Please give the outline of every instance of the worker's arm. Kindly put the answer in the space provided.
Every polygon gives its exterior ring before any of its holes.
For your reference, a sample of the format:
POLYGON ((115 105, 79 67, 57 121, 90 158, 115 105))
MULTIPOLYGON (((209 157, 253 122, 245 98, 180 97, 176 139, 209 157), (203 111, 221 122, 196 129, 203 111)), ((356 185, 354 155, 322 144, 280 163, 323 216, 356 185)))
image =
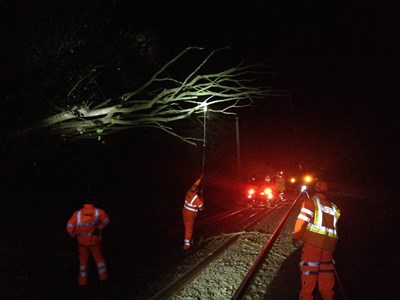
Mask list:
POLYGON ((76 220, 77 212, 75 212, 69 220, 68 220, 66 228, 67 231, 71 237, 75 237, 75 232, 76 220))
POLYGON ((100 230, 104 229, 109 223, 110 222, 109 217, 104 210, 100 210, 99 215, 100 222, 98 226, 96 227, 100 230))
POLYGON ((314 205, 310 198, 307 198, 302 204, 301 210, 296 221, 295 225, 294 230, 292 233, 292 240, 294 245, 296 246, 300 243, 297 241, 301 240, 306 230, 306 228, 312 217, 314 209, 314 205))

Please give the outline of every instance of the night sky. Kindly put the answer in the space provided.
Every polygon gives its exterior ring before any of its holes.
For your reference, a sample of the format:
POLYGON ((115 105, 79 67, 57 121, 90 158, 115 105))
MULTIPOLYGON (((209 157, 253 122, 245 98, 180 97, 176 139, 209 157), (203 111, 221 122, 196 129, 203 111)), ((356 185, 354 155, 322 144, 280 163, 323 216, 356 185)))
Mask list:
MULTIPOLYGON (((105 1, 95 6, 97 11, 97 23, 104 15, 104 23, 108 22, 116 33, 119 27, 141 30, 150 30, 157 35, 157 44, 163 53, 176 53, 185 47, 199 45, 211 50, 230 45, 231 51, 220 61, 234 65, 241 60, 251 63, 267 60, 276 67, 277 72, 272 81, 274 86, 287 91, 288 97, 268 97, 254 110, 248 109, 238 112, 241 130, 242 163, 244 169, 259 164, 265 164, 274 169, 294 170, 300 163, 306 169, 318 174, 334 178, 337 182, 346 182, 348 177, 361 185, 391 183, 381 188, 390 188, 395 182, 394 176, 398 175, 397 144, 399 131, 397 102, 399 73, 399 35, 398 6, 393 0, 380 5, 376 0, 342 4, 335 1, 190 1, 105 1)), ((2 57, 4 62, 0 77, 6 84, 2 89, 3 129, 11 124, 7 107, 32 107, 32 103, 16 104, 22 88, 27 95, 30 87, 20 75, 26 66, 24 55, 32 41, 29 30, 33 25, 47 23, 49 14, 55 16, 67 7, 80 6, 74 3, 60 5, 44 1, 39 4, 33 1, 2 1, 1 33, 4 39, 2 57)), ((264 78, 266 84, 270 84, 271 78, 264 78)), ((18 109, 16 118, 26 119, 26 115, 18 117, 18 109)))

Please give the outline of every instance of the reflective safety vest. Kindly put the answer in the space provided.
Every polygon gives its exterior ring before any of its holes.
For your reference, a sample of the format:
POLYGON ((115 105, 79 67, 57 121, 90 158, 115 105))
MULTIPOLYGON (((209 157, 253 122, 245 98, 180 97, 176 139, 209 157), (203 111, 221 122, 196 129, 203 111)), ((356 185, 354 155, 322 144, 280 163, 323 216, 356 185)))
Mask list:
POLYGON ((312 198, 308 198, 303 204, 295 226, 295 230, 293 236, 302 240, 302 241, 327 250, 334 250, 338 237, 336 225, 340 215, 340 211, 335 204, 326 200, 324 196, 316 193, 312 198))
POLYGON ((196 194, 192 197, 192 199, 189 198, 191 197, 186 197, 184 204, 184 209, 186 209, 193 212, 198 212, 199 209, 203 207, 203 202, 200 197, 196 194))
POLYGON ((321 202, 318 197, 314 196, 312 199, 314 203, 315 207, 314 216, 314 223, 308 222, 307 230, 314 232, 318 234, 326 235, 332 238, 337 239, 336 224, 340 216, 340 211, 335 204, 331 203, 331 207, 327 206, 321 204, 321 202), (333 224, 332 228, 324 226, 323 221, 324 220, 323 215, 324 213, 333 216, 333 224))
MULTIPOLYGON (((82 222, 82 212, 80 209, 77 213, 77 222, 75 226, 76 228, 81 227, 87 227, 88 230, 90 230, 95 226, 98 224, 99 214, 99 210, 100 209, 96 208, 94 218, 95 216, 95 220, 90 222, 82 222)), ((77 236, 88 236, 93 235, 93 232, 85 232, 81 233, 77 233, 77 236)))
POLYGON ((109 218, 106 213, 102 210, 93 206, 92 204, 85 204, 83 208, 75 212, 72 216, 67 223, 67 228, 68 233, 72 236, 76 236, 81 244, 89 245, 94 244, 101 241, 101 231, 96 232, 96 229, 101 230, 109 224, 109 218))

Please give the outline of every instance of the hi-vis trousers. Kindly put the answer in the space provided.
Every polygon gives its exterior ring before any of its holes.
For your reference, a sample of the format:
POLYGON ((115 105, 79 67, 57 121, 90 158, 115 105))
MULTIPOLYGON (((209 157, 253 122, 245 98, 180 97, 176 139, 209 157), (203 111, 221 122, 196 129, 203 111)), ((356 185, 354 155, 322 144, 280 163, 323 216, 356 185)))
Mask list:
POLYGON ((299 264, 301 275, 301 284, 302 286, 299 300, 313 300, 313 292, 318 282, 318 288, 321 295, 324 300, 333 300, 334 294, 334 262, 332 256, 333 252, 310 245, 311 244, 304 243, 302 249, 301 260, 299 264))
POLYGON ((88 284, 88 280, 89 258, 89 254, 91 253, 96 263, 98 274, 99 280, 102 281, 106 280, 108 277, 105 261, 101 249, 101 243, 97 243, 93 245, 83 245, 78 243, 78 247, 79 261, 80 264, 79 269, 79 285, 83 286, 88 284))
POLYGON ((183 219, 185 230, 184 239, 190 243, 191 240, 192 242, 193 236, 193 232, 194 222, 197 216, 197 212, 194 212, 183 208, 183 212, 182 210, 183 215, 183 219))

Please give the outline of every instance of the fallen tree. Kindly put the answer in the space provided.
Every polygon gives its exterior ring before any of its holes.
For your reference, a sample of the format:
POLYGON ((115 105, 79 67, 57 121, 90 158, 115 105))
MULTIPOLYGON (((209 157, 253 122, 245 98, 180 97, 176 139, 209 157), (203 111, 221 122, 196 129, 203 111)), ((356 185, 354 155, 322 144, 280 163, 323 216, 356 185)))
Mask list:
MULTIPOLYGON (((188 143, 195 145, 202 138, 183 135, 174 131, 174 125, 177 121, 194 117, 197 121, 201 122, 198 116, 203 114, 206 109, 211 113, 228 114, 235 114, 235 110, 248 106, 254 105, 256 101, 281 92, 273 90, 270 86, 257 86, 256 81, 263 74, 271 71, 268 66, 263 63, 248 65, 241 63, 233 67, 212 73, 203 73, 203 69, 213 56, 228 48, 223 48, 212 51, 197 65, 180 79, 171 77, 168 69, 190 52, 205 50, 199 47, 190 47, 185 49, 175 57, 162 66, 148 81, 135 90, 125 92, 117 97, 84 101, 79 105, 63 107, 61 111, 17 132, 16 137, 21 138, 28 137, 39 131, 46 130, 46 134, 58 137, 65 141, 69 141, 77 139, 96 139, 101 140, 104 136, 135 128, 155 128, 174 136, 188 143)), ((93 75, 89 74, 74 84, 67 96, 69 97, 80 89, 84 89, 85 82, 96 80, 93 75)))

